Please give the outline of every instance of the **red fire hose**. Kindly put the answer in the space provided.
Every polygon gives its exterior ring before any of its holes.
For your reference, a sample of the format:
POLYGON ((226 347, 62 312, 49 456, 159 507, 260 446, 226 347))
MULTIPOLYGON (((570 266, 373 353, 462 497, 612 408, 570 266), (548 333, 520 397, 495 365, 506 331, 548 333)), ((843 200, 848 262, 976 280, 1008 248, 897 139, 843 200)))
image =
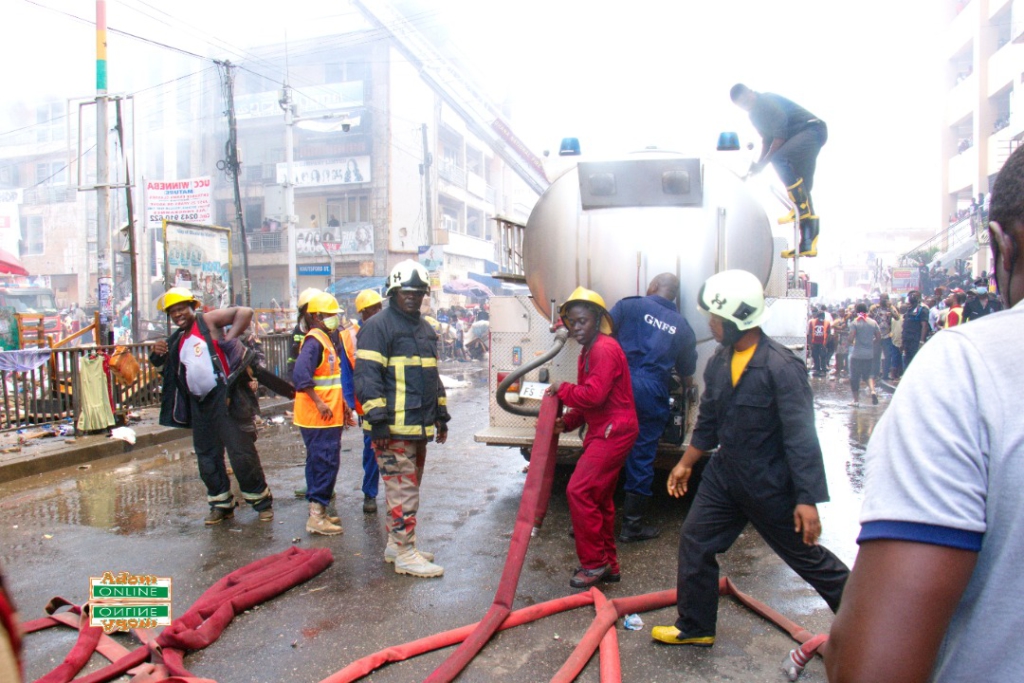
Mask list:
POLYGON ((36 682, 65 683, 71 681, 96 651, 111 660, 111 664, 80 679, 75 683, 106 683, 151 660, 155 661, 141 683, 199 683, 206 680, 193 677, 183 666, 182 659, 186 651, 202 649, 216 640, 236 614, 274 597, 322 572, 334 560, 328 549, 302 550, 293 546, 285 551, 254 562, 229 574, 213 585, 180 617, 172 622, 155 640, 147 630, 135 633, 144 644, 130 652, 102 633, 102 628, 89 626, 82 608, 56 597, 47 608, 51 613, 66 605, 78 618, 66 614, 57 614, 25 624, 22 632, 30 633, 61 624, 70 625, 80 630, 78 640, 61 665, 36 682))
POLYGON ((536 429, 536 435, 531 455, 531 461, 504 569, 492 606, 474 630, 447 660, 426 679, 426 683, 448 683, 456 677, 489 640, 509 615, 530 540, 532 529, 542 521, 550 491, 558 440, 554 427, 561 406, 557 397, 545 396, 542 401, 536 429))

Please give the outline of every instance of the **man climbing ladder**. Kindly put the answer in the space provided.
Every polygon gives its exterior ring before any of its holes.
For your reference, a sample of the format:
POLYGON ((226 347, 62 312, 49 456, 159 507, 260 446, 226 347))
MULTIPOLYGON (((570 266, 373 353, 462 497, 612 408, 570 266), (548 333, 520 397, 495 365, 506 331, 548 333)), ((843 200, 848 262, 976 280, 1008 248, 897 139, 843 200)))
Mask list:
MULTIPOLYGON (((784 183, 796 209, 780 219, 779 224, 794 222, 798 210, 800 231, 799 256, 813 257, 817 255, 817 239, 819 231, 819 218, 814 212, 810 194, 813 186, 813 179, 818 153, 827 140, 827 128, 825 122, 793 102, 774 93, 758 93, 743 84, 735 84, 730 91, 731 100, 749 114, 752 123, 762 138, 762 149, 760 159, 751 165, 750 172, 756 175, 770 162, 784 183)), ((794 250, 782 251, 782 258, 793 258, 794 250)))

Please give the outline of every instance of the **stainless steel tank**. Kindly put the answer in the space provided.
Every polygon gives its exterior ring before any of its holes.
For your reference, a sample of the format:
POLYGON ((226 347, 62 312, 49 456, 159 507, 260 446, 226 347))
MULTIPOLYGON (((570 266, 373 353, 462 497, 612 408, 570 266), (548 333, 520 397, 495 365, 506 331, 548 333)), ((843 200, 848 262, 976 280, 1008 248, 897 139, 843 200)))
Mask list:
POLYGON ((761 204, 748 192, 742 180, 731 171, 712 162, 669 152, 647 150, 612 161, 583 161, 556 179, 539 199, 528 220, 524 248, 525 276, 536 306, 545 317, 550 316, 552 299, 559 305, 580 284, 599 293, 610 308, 623 297, 645 294, 650 279, 662 272, 675 273, 681 281, 681 310, 702 342, 711 337, 706 318, 697 308, 696 297, 702 283, 716 272, 730 268, 746 269, 767 284, 773 263, 773 242, 769 220, 761 204))

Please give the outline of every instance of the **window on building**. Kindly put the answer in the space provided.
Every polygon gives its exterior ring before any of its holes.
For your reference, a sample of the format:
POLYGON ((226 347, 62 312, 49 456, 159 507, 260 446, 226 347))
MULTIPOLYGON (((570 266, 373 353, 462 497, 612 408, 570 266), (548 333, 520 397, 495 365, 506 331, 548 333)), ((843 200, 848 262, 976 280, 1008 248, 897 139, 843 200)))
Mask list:
POLYGON ((37 142, 45 142, 63 140, 65 136, 65 114, 61 103, 50 103, 37 106, 36 123, 37 123, 36 134, 37 142))
POLYGON ((484 217, 482 212, 475 210, 467 210, 466 219, 466 234, 470 236, 483 239, 484 235, 484 217))
POLYGON ((19 170, 17 165, 12 164, 0 166, 0 185, 15 187, 19 185, 19 170))
POLYGON ((340 197, 332 198, 328 201, 328 215, 327 226, 334 227, 331 222, 348 223, 371 223, 369 193, 349 193, 340 197))
POLYGON ((325 83, 338 83, 354 81, 363 81, 367 79, 368 71, 368 65, 366 60, 362 57, 354 57, 338 62, 328 63, 324 65, 324 79, 325 83))
POLYGON ((45 247, 43 231, 43 220, 41 216, 24 216, 21 221, 21 255, 38 254, 43 253, 45 247))
POLYGON ((58 162, 41 162, 36 164, 36 185, 57 185, 66 184, 67 180, 67 166, 65 162, 56 161, 58 162))
POLYGON ((463 232, 460 219, 460 212, 456 209, 447 205, 442 207, 442 228, 447 231, 461 233, 463 232))

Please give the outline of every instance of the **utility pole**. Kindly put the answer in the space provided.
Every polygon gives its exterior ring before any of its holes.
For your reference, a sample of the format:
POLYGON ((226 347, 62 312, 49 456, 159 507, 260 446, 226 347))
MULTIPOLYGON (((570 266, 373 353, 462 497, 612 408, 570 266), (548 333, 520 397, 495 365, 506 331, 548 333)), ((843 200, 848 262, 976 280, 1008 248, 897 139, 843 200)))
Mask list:
MULTIPOLYGON (((233 89, 233 72, 234 66, 228 61, 215 61, 215 63, 224 68, 224 84, 227 103, 227 112, 229 123, 229 139, 226 145, 226 159, 218 162, 217 167, 233 179, 234 200, 236 211, 236 223, 238 227, 241 245, 243 269, 242 288, 244 306, 251 307, 251 290, 248 263, 248 246, 241 200, 239 183, 240 163, 238 156, 237 133, 233 89)), ((233 303, 234 295, 232 291, 231 295, 233 303)))
POLYGON ((97 298, 100 315, 100 328, 97 341, 99 345, 110 343, 110 325, 113 312, 113 282, 110 251, 109 158, 107 97, 106 20, 106 0, 96 0, 96 58, 97 110, 96 121, 97 143, 97 258, 98 287, 97 298))
POLYGON ((119 97, 115 102, 116 110, 117 130, 121 152, 124 158, 125 172, 125 190, 127 210, 127 227, 128 251, 130 262, 131 320, 132 343, 140 343, 139 330, 138 279, 137 268, 137 252, 135 238, 135 227, 132 185, 127 153, 124 142, 124 130, 122 116, 121 100, 119 97))
POLYGON ((435 243, 433 229, 433 218, 431 198, 430 171, 432 164, 432 154, 429 147, 427 126, 424 122, 421 129, 422 130, 423 150, 423 163, 421 166, 421 172, 424 178, 424 195, 427 237, 427 243, 431 245, 435 243))
POLYGON ((284 201, 286 214, 285 218, 287 231, 288 251, 289 306, 290 310, 297 310, 297 275, 296 236, 293 171, 294 153, 293 133, 295 113, 295 107, 292 99, 290 86, 285 81, 282 91, 282 96, 279 103, 284 111, 285 123, 285 143, 286 169, 284 185, 284 201))

